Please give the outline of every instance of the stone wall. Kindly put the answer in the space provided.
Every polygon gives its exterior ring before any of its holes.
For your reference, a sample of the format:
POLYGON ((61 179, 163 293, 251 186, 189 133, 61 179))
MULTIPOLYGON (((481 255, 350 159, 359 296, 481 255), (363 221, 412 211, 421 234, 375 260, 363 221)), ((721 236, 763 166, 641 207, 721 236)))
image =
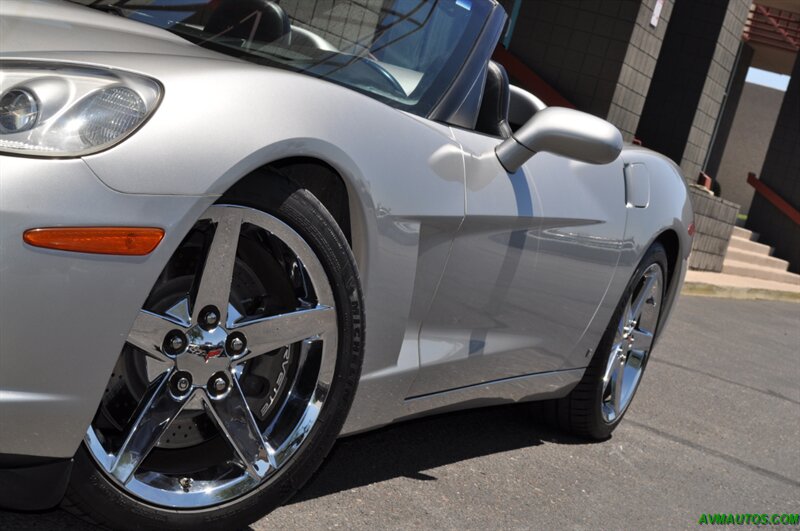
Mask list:
MULTIPOLYGON (((627 141, 633 138, 671 13, 673 0, 665 0, 656 28, 649 25, 657 0, 584 0, 580 1, 550 0, 524 0, 520 5, 519 15, 514 27, 509 50, 579 109, 609 120, 620 128, 627 141)), ((514 0, 500 0, 508 13, 512 11, 514 0)))
POLYGON ((750 0, 732 0, 728 2, 713 0, 676 0, 670 18, 657 63, 638 125, 637 134, 645 146, 664 154, 679 164, 690 182, 694 181, 703 167, 734 65, 742 31, 750 5, 750 0))
POLYGON ((633 29, 621 68, 619 77, 606 119, 618 127, 626 141, 632 141, 638 126, 639 120, 656 66, 673 7, 673 0, 665 0, 655 27, 651 24, 657 0, 643 0, 640 5, 633 29))
POLYGON ((691 200, 694 212, 695 233, 689 258, 689 267, 696 270, 721 272, 728 245, 732 234, 739 209, 739 205, 712 195, 704 188, 694 185, 690 185, 691 200))
POLYGON ((721 29, 716 38, 716 44, 693 121, 680 165, 686 176, 697 176, 700 171, 705 171, 706 157, 711 146, 716 125, 725 99, 729 81, 735 66, 743 29, 750 9, 751 0, 729 0, 721 29))

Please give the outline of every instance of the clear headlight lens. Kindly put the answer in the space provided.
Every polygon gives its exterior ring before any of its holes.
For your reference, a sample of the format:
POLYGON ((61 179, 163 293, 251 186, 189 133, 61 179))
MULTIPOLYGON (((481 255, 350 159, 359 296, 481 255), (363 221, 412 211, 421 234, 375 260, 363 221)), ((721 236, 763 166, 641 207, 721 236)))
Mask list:
POLYGON ((161 85, 153 79, 121 71, 68 65, 4 62, 0 71, 0 151, 28 155, 49 157, 80 156, 106 149, 120 142, 143 124, 158 105, 162 94, 161 85))
POLYGON ((7 134, 21 132, 25 131, 33 127, 39 115, 38 104, 35 98, 30 92, 23 89, 14 89, 5 93, 0 100, 0 133, 7 134))

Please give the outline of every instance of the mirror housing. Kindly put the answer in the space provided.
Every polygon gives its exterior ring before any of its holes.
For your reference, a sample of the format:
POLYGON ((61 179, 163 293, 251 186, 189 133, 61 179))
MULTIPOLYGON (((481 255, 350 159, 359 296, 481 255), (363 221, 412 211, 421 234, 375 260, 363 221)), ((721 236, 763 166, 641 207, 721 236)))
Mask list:
POLYGON ((516 172, 525 162, 538 152, 547 152, 591 164, 606 164, 614 161, 619 155, 623 146, 622 136, 618 129, 608 122, 590 114, 575 110, 557 107, 549 107, 535 113, 531 119, 495 148, 495 153, 502 166, 510 173, 516 172))

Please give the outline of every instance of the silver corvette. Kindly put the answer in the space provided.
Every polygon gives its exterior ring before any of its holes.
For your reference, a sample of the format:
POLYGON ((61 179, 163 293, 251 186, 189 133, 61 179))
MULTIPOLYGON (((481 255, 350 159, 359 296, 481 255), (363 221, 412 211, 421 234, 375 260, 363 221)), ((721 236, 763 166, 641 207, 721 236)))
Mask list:
POLYGON ((687 190, 678 168, 664 156, 624 143, 617 128, 574 109, 548 108, 534 95, 510 84, 503 68, 490 59, 507 17, 495 0, 77 0, 73 2, 3 0, 0 4, 0 506, 36 510, 59 504, 111 529, 232 529, 256 520, 288 499, 320 465, 337 437, 436 412, 517 401, 545 401, 539 410, 564 429, 587 438, 606 439, 625 415, 682 284, 694 225, 687 190))

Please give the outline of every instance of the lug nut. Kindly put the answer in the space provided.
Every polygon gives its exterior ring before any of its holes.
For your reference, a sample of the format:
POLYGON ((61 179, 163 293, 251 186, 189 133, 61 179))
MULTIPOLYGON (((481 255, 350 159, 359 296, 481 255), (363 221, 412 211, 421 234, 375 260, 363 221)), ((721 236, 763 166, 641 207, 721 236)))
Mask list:
POLYGON ((207 305, 202 308, 198 314, 197 321, 200 326, 206 330, 210 330, 216 327, 220 324, 221 314, 218 308, 213 305, 207 305))
POLYGON ((174 374, 173 374, 169 382, 169 388, 174 397, 181 397, 186 395, 191 389, 193 381, 190 373, 184 371, 180 371, 174 374))
POLYGON ((174 351, 178 351, 182 349, 184 345, 184 343, 183 339, 179 336, 175 336, 171 339, 170 346, 174 351))
POLYGON ((223 372, 219 372, 211 376, 206 385, 206 389, 211 398, 220 398, 226 394, 230 388, 229 378, 227 374, 223 372))
POLYGON ((187 341, 185 336, 181 330, 173 330, 167 334, 164 340, 163 347, 164 352, 169 355, 178 355, 185 348, 187 341))
POLYGON ((181 392, 184 392, 189 389, 190 383, 187 377, 181 377, 177 380, 176 384, 176 388, 181 392))
POLYGON ((226 344, 226 350, 229 355, 235 356, 241 354, 244 350, 246 346, 246 341, 244 336, 239 332, 235 332, 228 336, 226 344))

